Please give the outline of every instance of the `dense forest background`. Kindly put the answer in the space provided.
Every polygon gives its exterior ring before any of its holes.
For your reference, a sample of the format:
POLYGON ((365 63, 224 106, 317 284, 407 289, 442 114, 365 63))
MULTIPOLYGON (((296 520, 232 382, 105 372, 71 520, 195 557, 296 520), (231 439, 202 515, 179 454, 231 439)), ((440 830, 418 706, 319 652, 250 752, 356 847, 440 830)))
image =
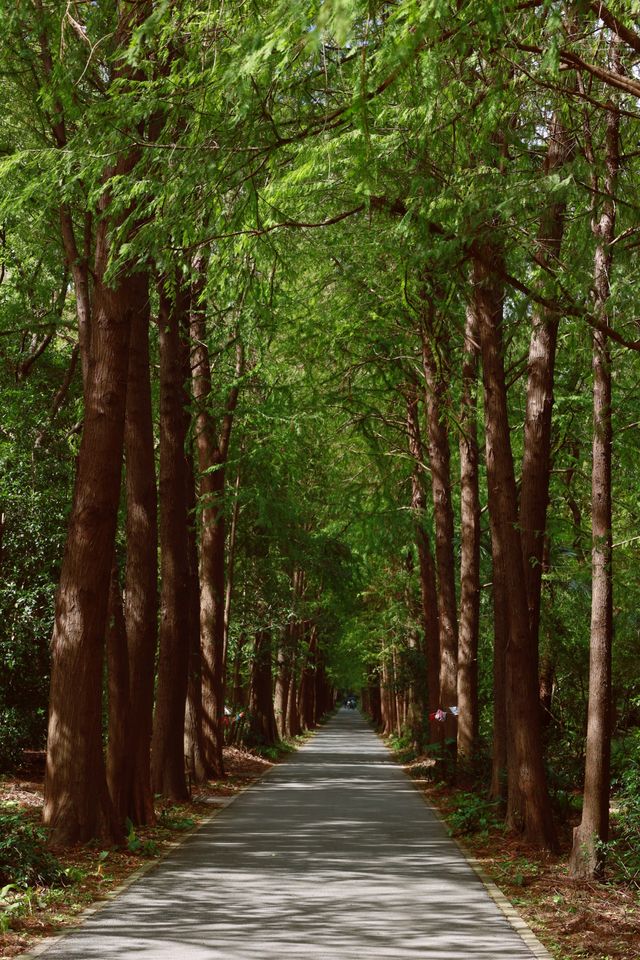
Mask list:
POLYGON ((607 859, 635 883, 640 875, 636 831, 640 819, 639 338, 638 315, 640 30, 635 2, 345 1, 202 4, 189 0, 1 3, 0 66, 4 94, 0 131, 0 659, 0 765, 10 771, 26 748, 47 748, 44 818, 54 844, 119 839, 125 824, 152 821, 154 793, 184 800, 188 780, 223 775, 224 739, 265 746, 317 723, 339 696, 354 691, 380 729, 416 754, 433 756, 442 775, 497 801, 510 829, 542 847, 557 847, 557 825, 578 814, 570 868, 575 876, 602 877, 607 859), (609 831, 610 790, 622 814, 609 831))

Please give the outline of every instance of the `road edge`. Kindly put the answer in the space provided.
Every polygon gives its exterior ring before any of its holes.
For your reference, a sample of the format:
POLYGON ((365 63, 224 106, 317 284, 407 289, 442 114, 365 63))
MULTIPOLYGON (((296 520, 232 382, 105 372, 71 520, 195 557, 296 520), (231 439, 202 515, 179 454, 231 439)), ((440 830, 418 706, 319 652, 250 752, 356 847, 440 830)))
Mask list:
POLYGON ((418 793, 425 804, 444 828, 452 841, 478 878, 491 898, 537 960, 554 960, 553 956, 541 942, 532 929, 501 890, 487 874, 479 862, 456 837, 451 836, 448 825, 440 812, 429 799, 421 788, 419 783, 412 777, 398 760, 393 750, 378 731, 374 731, 387 749, 412 786, 418 793))
MULTIPOLYGON (((217 804, 216 809, 202 819, 192 828, 170 842, 158 857, 140 866, 123 881, 97 901, 89 905, 78 914, 75 922, 67 927, 62 932, 49 936, 45 936, 42 941, 26 951, 15 955, 15 960, 35 960, 48 952, 66 938, 81 929, 85 922, 97 913, 109 906, 116 898, 124 893, 128 888, 158 867, 179 847, 185 843, 216 818, 234 802, 253 788, 257 786, 271 773, 285 764, 287 760, 273 763, 249 784, 232 796, 224 798, 226 802, 217 804)), ((317 730, 309 731, 310 735, 291 753, 296 753, 316 734, 317 730)))

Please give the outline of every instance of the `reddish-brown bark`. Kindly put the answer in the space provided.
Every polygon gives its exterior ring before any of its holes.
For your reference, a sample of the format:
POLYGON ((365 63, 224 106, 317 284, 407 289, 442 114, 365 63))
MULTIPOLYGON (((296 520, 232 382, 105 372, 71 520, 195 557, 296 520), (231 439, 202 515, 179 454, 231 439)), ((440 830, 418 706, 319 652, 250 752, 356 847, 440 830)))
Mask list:
MULTIPOLYGON (((612 520, 612 390, 611 357, 608 339, 601 331, 594 331, 593 343, 592 549, 592 589, 588 709, 583 810, 580 824, 574 831, 569 867, 570 874, 577 878, 598 878, 604 869, 604 854, 600 843, 608 841, 609 825, 611 731, 611 668, 613 631, 612 520)), ((616 219, 615 195, 620 163, 620 114, 611 100, 606 119, 606 171, 602 193, 604 197, 599 217, 593 221, 592 229, 597 240, 594 261, 594 309, 599 319, 609 326, 608 305, 616 219)), ((616 41, 611 43, 613 65, 618 73, 621 69, 619 49, 616 41)))
POLYGON ((131 706, 129 694, 129 668, 127 636, 118 567, 114 561, 111 572, 106 643, 108 678, 108 726, 107 779, 110 795, 118 821, 123 827, 126 819, 129 789, 131 778, 132 755, 128 743, 131 724, 131 706))
POLYGON ((274 701, 274 709, 279 736, 282 738, 289 735, 287 712, 289 697, 289 691, 292 679, 292 666, 291 662, 292 646, 292 635, 296 625, 292 622, 288 622, 285 626, 278 644, 276 663, 276 677, 274 701))
POLYGON ((306 652, 302 671, 299 703, 300 717, 304 728, 311 729, 315 727, 315 674, 317 666, 317 647, 318 643, 317 628, 315 624, 305 624, 308 643, 308 648, 306 652))
POLYGON ((397 727, 396 705, 395 694, 395 679, 393 671, 393 664, 391 656, 391 651, 387 649, 383 649, 383 655, 381 673, 381 698, 382 732, 384 736, 390 736, 396 733, 397 727))
POLYGON ((287 712, 287 725, 290 736, 298 736, 302 731, 302 727, 298 705, 299 681, 299 657, 297 648, 295 648, 292 660, 292 675, 289 690, 289 698, 287 712))
POLYGON ((159 283, 160 305, 158 322, 160 353, 160 472, 159 481, 160 503, 161 604, 157 689, 152 741, 151 764, 153 790, 179 802, 189 798, 185 773, 184 740, 185 711, 188 677, 189 646, 187 472, 187 461, 185 449, 187 431, 186 396, 184 388, 185 352, 187 348, 181 333, 181 319, 187 307, 183 290, 179 287, 172 301, 164 282, 159 283))
POLYGON ((381 690, 379 672, 379 666, 375 665, 369 669, 368 678, 368 697, 367 708, 373 722, 376 727, 381 727, 382 721, 381 690))
MULTIPOLYGON (((76 287, 80 343, 84 377, 84 421, 73 501, 57 597, 52 652, 52 666, 45 791, 44 822, 50 826, 53 844, 100 838, 108 842, 118 839, 122 831, 108 793, 102 742, 102 676, 110 579, 119 504, 125 418, 129 346, 135 309, 135 280, 123 265, 107 286, 105 280, 117 218, 111 212, 110 178, 130 174, 140 157, 137 149, 130 149, 104 170, 95 238, 95 252, 90 296, 88 260, 92 233, 90 213, 85 217, 85 241, 82 257, 76 245, 70 211, 65 206, 61 210, 61 223, 67 259, 76 287)), ((115 50, 124 51, 135 26, 143 21, 150 9, 149 0, 121 7, 114 42, 115 50)), ((53 104, 52 134, 60 148, 66 144, 65 120, 61 103, 53 104)), ((53 64, 47 33, 43 31, 40 38, 41 61, 46 77, 52 76, 53 64)), ((113 75, 126 80, 134 72, 123 56, 115 57, 113 75)))
MULTIPOLYGON (((188 453, 186 470, 188 522, 188 591, 187 600, 189 664, 184 739, 184 748, 185 760, 189 777, 196 783, 202 783, 206 777, 206 771, 202 741, 202 695, 200 629, 200 589, 196 521, 197 501, 192 457, 188 453)), ((185 369, 184 382, 188 383, 190 376, 190 369, 185 369)))
MULTIPOLYGON (((276 680, 275 685, 274 708, 279 733, 281 737, 291 735, 289 719, 289 698, 290 688, 293 681, 292 673, 297 650, 301 625, 298 620, 289 620, 286 624, 279 639, 276 660, 276 680)), ((291 578, 291 601, 294 611, 304 589, 304 572, 298 568, 294 568, 291 578)))
POLYGON ((198 459, 201 512, 200 569, 200 629, 202 660, 202 701, 204 762, 208 773, 220 777, 224 776, 223 747, 224 741, 225 629, 225 562, 226 528, 224 507, 225 473, 235 409, 239 392, 239 381, 244 365, 244 359, 241 341, 237 346, 236 379, 229 392, 222 421, 217 432, 208 404, 211 393, 211 372, 207 345, 206 309, 202 301, 204 261, 197 260, 196 271, 201 275, 194 286, 191 316, 191 365, 195 414, 194 425, 198 459))
POLYGON ((130 343, 125 427, 126 501, 126 525, 127 551, 125 581, 125 615, 129 665, 130 719, 128 733, 128 743, 131 760, 130 781, 126 790, 126 815, 136 824, 153 824, 155 817, 151 785, 150 762, 158 607, 157 584, 157 498, 150 376, 149 341, 150 312, 148 278, 144 272, 131 277, 132 337, 130 343))
POLYGON ((407 398, 407 432, 409 451, 413 462, 411 480, 412 498, 411 505, 414 518, 420 582, 421 608, 421 616, 424 639, 424 649, 427 673, 426 683, 427 697, 427 712, 431 713, 438 708, 440 699, 439 686, 440 662, 438 605, 435 566, 429 538, 426 527, 427 511, 427 499, 424 487, 424 458, 418 414, 418 403, 415 391, 410 392, 407 398))
POLYGON ((492 546, 494 635, 493 658, 493 713, 491 781, 489 793, 492 799, 506 800, 507 792, 507 726, 506 703, 506 655, 508 638, 507 597, 501 549, 501 541, 494 522, 490 515, 491 540, 492 546))
POLYGON ((256 633, 254 657, 252 665, 249 707, 251 718, 252 733, 257 742, 266 745, 276 743, 278 736, 273 706, 272 653, 272 639, 270 630, 261 630, 256 633))
MULTIPOLYGON (((525 572, 530 628, 537 647, 539 629, 542 574, 542 564, 551 468, 551 435, 554 379, 559 313, 539 305, 534 304, 528 362, 528 375, 519 517, 525 572)), ((551 203, 542 213, 537 237, 536 260, 545 269, 554 270, 558 264, 565 223, 566 202, 562 200, 551 203)), ((572 141, 558 119, 554 116, 549 133, 549 142, 544 171, 547 176, 562 167, 569 159, 573 146, 572 141)))
POLYGON ((543 761, 538 696, 537 660, 531 641, 521 540, 519 534, 516 489, 509 426, 502 340, 503 308, 503 291, 500 277, 501 251, 489 240, 477 240, 474 251, 474 305, 477 316, 482 358, 485 406, 486 455, 489 508, 504 577, 508 630, 506 665, 507 749, 508 793, 507 822, 532 842, 555 849, 557 843, 554 829, 543 761))
POLYGON ((106 249, 96 272, 93 302, 94 319, 85 403, 84 425, 79 455, 74 495, 57 597, 52 648, 52 667, 45 791, 44 822, 50 827, 53 844, 65 844, 96 838, 115 842, 122 833, 108 793, 102 743, 102 674, 110 578, 120 493, 129 343, 132 319, 128 293, 128 277, 120 275, 114 288, 107 288, 101 279, 106 268, 106 249))
POLYGON ((427 310, 426 325, 421 328, 423 367, 426 387, 425 400, 429 441, 428 445, 435 527, 435 554, 437 574, 439 634, 440 640, 440 669, 439 704, 447 713, 444 729, 445 737, 456 737, 457 723, 449 708, 457 705, 457 676, 458 642, 457 605, 455 578, 454 537, 454 519, 451 488, 449 435, 446 422, 447 386, 441 365, 447 349, 444 334, 429 305, 427 310))
POLYGON ((460 604, 457 687, 458 723, 457 736, 458 756, 470 759, 477 745, 479 723, 478 702, 478 647, 480 612, 480 502, 478 480, 477 401, 476 393, 478 370, 477 323, 473 306, 467 308, 462 373, 462 402, 459 445, 460 453, 460 507, 461 513, 460 604))

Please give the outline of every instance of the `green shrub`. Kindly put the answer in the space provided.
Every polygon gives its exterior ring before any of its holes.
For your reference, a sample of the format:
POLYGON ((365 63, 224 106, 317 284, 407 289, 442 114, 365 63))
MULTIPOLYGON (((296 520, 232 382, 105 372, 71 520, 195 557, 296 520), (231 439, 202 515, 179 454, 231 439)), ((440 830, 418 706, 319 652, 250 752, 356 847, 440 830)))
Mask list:
POLYGON ((130 852, 136 855, 151 857, 157 856, 159 852, 158 844, 152 840, 142 840, 137 834, 134 826, 131 820, 127 819, 126 823, 127 829, 127 847, 130 852))
POLYGON ((451 835, 455 836, 475 833, 502 826, 501 822, 498 818, 499 802, 488 800, 475 793, 460 791, 455 796, 456 809, 448 818, 451 835))
POLYGON ((30 823, 18 812, 2 812, 0 816, 0 886, 11 885, 26 886, 34 885, 49 886, 55 884, 63 885, 69 881, 60 863, 46 848, 46 834, 45 830, 30 823))
POLYGON ((619 779, 619 789, 615 798, 619 809, 613 820, 612 839, 607 843, 602 845, 610 871, 630 885, 640 888, 640 758, 634 758, 619 779))
POLYGON ((26 744, 23 725, 20 721, 19 711, 12 707, 0 708, 0 771, 8 771, 14 769, 20 761, 23 749, 26 744))

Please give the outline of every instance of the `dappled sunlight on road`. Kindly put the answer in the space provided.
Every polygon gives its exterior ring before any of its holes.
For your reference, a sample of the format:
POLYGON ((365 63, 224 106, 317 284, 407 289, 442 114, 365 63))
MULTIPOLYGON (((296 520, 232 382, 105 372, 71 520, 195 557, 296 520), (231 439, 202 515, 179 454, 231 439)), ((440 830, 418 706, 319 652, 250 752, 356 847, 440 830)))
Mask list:
POLYGON ((357 713, 344 710, 288 763, 275 768, 260 785, 244 794, 163 863, 47 954, 50 960, 128 958, 147 960, 263 960, 310 957, 346 960, 525 960, 533 955, 503 917, 430 810, 357 713))

